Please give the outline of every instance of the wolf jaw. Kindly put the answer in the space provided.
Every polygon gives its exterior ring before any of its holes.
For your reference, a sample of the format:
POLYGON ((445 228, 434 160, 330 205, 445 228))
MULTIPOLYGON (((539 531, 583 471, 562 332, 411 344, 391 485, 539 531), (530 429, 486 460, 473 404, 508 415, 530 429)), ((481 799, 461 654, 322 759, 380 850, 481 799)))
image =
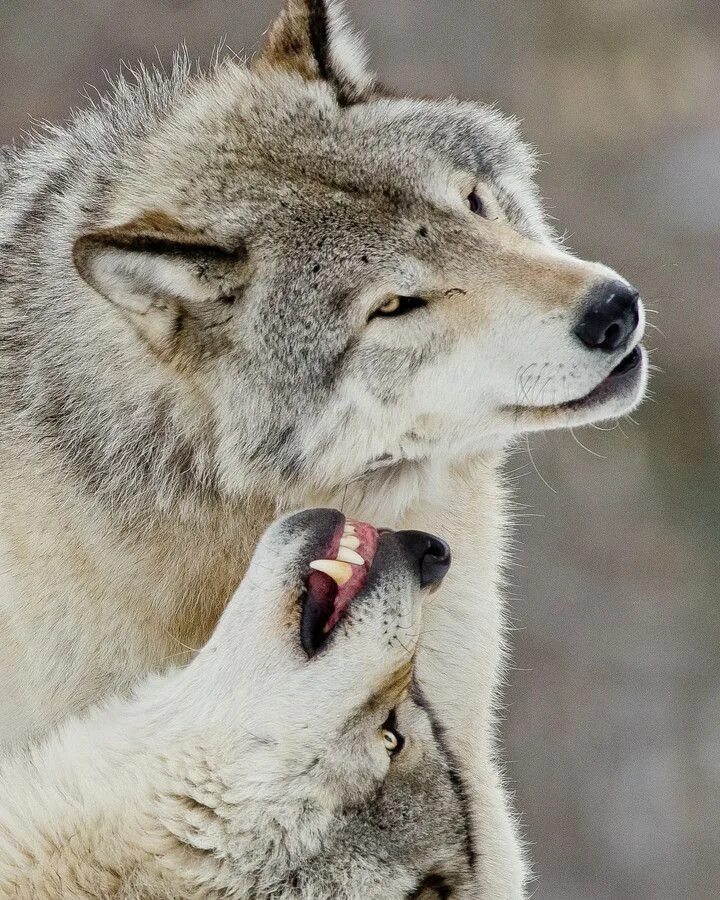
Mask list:
POLYGON ((342 530, 338 528, 325 556, 309 563, 310 571, 306 580, 301 627, 303 647, 309 655, 313 655, 326 643, 328 638, 348 612, 351 603, 364 586, 377 549, 378 531, 366 523, 343 521, 342 530))
POLYGON ((176 662, 179 650, 203 645, 243 574, 256 540, 280 509, 329 504, 391 527, 448 531, 456 564, 429 613, 434 646, 418 651, 418 675, 459 757, 467 761, 483 861, 478 896, 520 896, 524 871, 495 760, 494 711, 503 653, 502 608, 497 594, 505 537, 501 467, 503 449, 524 431, 569 426, 629 411, 641 398, 647 370, 645 358, 601 404, 583 402, 639 344, 643 328, 642 308, 623 279, 603 265, 579 260, 558 246, 545 220, 532 178, 534 161, 513 123, 479 103, 393 98, 368 71, 338 4, 291 0, 250 69, 229 61, 198 75, 182 59, 168 77, 140 71, 137 85, 121 80, 112 96, 12 155, 0 205, 0 522, 0 631, 6 644, 0 658, 0 742, 21 744, 114 690, 126 690, 148 672, 176 662), (615 285, 638 322, 621 340, 578 338, 577 325, 592 303, 616 304, 615 285))

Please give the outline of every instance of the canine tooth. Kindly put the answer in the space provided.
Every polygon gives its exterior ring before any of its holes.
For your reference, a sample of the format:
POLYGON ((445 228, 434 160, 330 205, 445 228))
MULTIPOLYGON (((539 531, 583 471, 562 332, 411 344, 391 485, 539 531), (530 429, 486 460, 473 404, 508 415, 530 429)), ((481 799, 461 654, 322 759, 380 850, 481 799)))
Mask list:
POLYGON ((310 568, 322 572, 330 577, 340 586, 344 585, 352 576, 353 572, 351 565, 349 563, 337 560, 332 560, 323 559, 310 562, 310 568))
POLYGON ((356 532, 355 526, 351 523, 346 523, 344 527, 344 534, 349 534, 355 536, 356 532))
POLYGON ((341 545, 338 550, 337 559, 349 563, 356 565, 364 565, 364 558, 353 549, 341 545))
POLYGON ((353 535, 345 534, 341 539, 339 543, 341 547, 348 548, 352 550, 357 550, 361 543, 360 539, 353 535))

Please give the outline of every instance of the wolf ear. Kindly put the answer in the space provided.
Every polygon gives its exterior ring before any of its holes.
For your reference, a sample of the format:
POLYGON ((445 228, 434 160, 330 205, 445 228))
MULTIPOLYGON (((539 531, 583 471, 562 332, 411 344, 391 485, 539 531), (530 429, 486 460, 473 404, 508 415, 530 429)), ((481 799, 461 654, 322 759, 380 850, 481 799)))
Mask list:
POLYGON ((363 43, 350 27, 340 0, 286 0, 284 9, 267 33, 263 49, 253 62, 253 67, 259 70, 268 69, 291 71, 310 81, 324 81, 333 86, 341 105, 349 105, 367 100, 373 94, 376 84, 375 75, 366 69, 367 56, 363 43))
POLYGON ((87 283, 124 312, 147 342, 162 355, 172 355, 184 335, 192 332, 197 341, 198 333, 224 324, 232 315, 231 307, 242 294, 247 272, 247 257, 244 248, 229 249, 216 245, 197 232, 190 231, 164 213, 149 212, 124 225, 96 231, 80 237, 74 244, 73 258, 77 271, 87 283))

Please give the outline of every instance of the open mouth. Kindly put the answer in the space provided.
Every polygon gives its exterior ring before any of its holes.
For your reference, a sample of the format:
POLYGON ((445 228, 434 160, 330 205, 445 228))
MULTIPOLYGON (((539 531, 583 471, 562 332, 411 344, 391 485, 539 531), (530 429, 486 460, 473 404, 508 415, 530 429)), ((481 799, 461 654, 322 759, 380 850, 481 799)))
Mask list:
POLYGON ((615 395, 629 380, 633 379, 635 370, 640 366, 643 357, 642 348, 638 345, 620 361, 604 380, 584 397, 558 405, 557 409, 577 409, 601 403, 615 395))
POLYGON ((322 558, 309 563, 310 571, 305 580, 305 588, 302 600, 300 634, 301 644, 308 656, 312 656, 319 651, 348 611, 352 602, 364 586, 377 549, 378 531, 371 524, 343 519, 322 558))
POLYGON ((600 406, 613 399, 631 394, 642 381, 641 366, 644 356, 642 346, 638 345, 629 352, 601 382, 587 394, 579 398, 561 403, 549 405, 525 406, 515 406, 510 409, 516 413, 529 412, 536 414, 546 414, 554 416, 559 412, 570 412, 590 409, 600 406))

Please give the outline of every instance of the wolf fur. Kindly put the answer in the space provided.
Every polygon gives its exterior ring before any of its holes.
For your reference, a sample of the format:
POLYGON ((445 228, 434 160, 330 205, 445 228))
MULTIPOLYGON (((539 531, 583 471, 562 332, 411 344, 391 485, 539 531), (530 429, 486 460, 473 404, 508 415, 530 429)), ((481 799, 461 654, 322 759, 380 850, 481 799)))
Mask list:
POLYGON ((84 719, 72 719, 27 756, 0 767, 0 898, 147 898, 173 900, 216 897, 333 900, 367 900, 391 898, 473 897, 471 876, 474 860, 466 801, 434 714, 412 681, 412 667, 428 591, 420 589, 420 569, 395 532, 382 535, 367 584, 353 600, 348 617, 310 661, 301 650, 299 632, 303 576, 317 546, 343 522, 336 511, 314 510, 286 517, 269 530, 207 645, 186 668, 148 679, 131 698, 97 705, 84 719), (398 749, 384 745, 388 734, 398 749))
MULTIPOLYGON (((141 71, 135 81, 120 80, 111 95, 13 153, 0 205, 0 685, 0 729, 7 751, 25 746, 65 719, 185 658, 206 642, 243 574, 258 537, 282 509, 324 504, 393 527, 420 527, 447 535, 457 562, 432 608, 417 662, 418 681, 439 716, 469 785, 478 851, 477 897, 522 897, 526 873, 495 753, 495 714, 503 654, 503 615, 498 586, 506 536, 501 465, 507 443, 526 431, 575 425, 628 412, 644 393, 646 363, 610 395, 584 400, 628 352, 598 353, 579 342, 571 330, 596 285, 620 276, 601 264, 579 260, 559 246, 545 220, 533 181, 533 158, 513 123, 479 102, 395 98, 366 70, 363 52, 336 2, 290 0, 249 67, 230 60, 200 74, 180 58, 170 75, 141 71), (381 315, 397 297, 419 298, 402 317, 381 315)), ((642 317, 631 344, 642 338, 642 317)))

